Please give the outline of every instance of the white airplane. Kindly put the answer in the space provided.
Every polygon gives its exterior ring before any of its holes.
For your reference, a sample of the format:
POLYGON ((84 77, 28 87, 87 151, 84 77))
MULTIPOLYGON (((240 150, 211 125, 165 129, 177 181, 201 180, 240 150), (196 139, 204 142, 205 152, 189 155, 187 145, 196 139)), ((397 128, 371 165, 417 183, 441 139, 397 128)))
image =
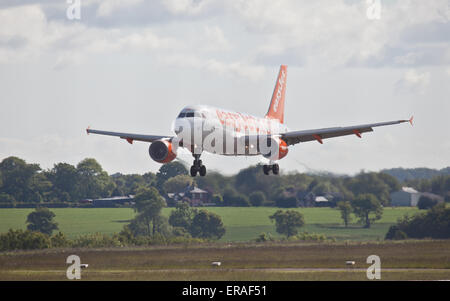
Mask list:
POLYGON ((275 87, 267 114, 263 118, 203 105, 189 106, 182 109, 175 121, 175 135, 150 135, 103 131, 88 128, 86 133, 114 136, 124 139, 131 144, 135 141, 150 142, 149 153, 151 158, 157 162, 164 164, 176 159, 178 146, 188 149, 194 157, 193 164, 190 169, 191 176, 195 177, 199 172, 200 176, 206 176, 206 167, 202 163, 200 156, 203 151, 221 155, 244 156, 262 155, 269 160, 269 164, 263 165, 264 174, 268 175, 272 171, 275 175, 279 173, 279 166, 276 162, 287 155, 289 146, 302 142, 317 141, 322 145, 324 139, 350 135, 355 135, 361 139, 363 133, 373 131, 374 127, 398 124, 406 122, 413 124, 413 116, 408 120, 401 120, 352 126, 295 131, 291 131, 284 125, 284 114, 287 70, 287 66, 281 65, 275 87))

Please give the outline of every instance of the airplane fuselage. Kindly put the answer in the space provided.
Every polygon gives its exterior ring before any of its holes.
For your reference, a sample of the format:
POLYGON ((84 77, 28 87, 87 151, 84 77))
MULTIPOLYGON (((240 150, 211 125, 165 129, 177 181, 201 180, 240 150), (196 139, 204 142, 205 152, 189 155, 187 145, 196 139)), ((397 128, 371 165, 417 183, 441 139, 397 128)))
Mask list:
MULTIPOLYGON (((257 117, 247 114, 204 105, 186 106, 180 113, 175 121, 175 133, 181 140, 183 135, 182 130, 188 128, 202 138, 198 142, 193 145, 198 148, 201 144, 201 151, 224 155, 243 155, 248 156, 261 154, 256 147, 256 140, 254 143, 242 141, 240 139, 251 136, 256 137, 272 135, 272 137, 288 132, 288 128, 275 119, 257 117), (223 147, 217 147, 214 142, 218 142, 219 139, 223 147), (215 140, 212 144, 210 140, 215 140), (243 148, 238 147, 242 144, 243 148)), ((184 146, 189 148, 189 145, 185 143, 184 146)))

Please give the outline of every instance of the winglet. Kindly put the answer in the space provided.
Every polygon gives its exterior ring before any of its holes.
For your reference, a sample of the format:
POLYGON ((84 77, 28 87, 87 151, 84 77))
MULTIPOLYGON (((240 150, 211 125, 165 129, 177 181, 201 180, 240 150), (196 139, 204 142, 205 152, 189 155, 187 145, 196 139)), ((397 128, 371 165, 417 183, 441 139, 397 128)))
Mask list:
POLYGON ((90 126, 89 125, 87 129, 86 130, 88 136, 90 132, 90 126))
POLYGON ((411 117, 408 121, 411 125, 412 126, 413 126, 413 122, 414 116, 411 116, 411 117))

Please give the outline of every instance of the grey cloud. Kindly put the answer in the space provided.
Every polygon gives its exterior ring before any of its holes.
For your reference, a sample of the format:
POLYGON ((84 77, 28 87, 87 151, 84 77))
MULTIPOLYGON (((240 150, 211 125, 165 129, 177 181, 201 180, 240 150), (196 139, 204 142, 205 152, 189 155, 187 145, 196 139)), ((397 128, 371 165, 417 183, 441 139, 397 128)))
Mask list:
POLYGON ((169 20, 170 14, 159 1, 145 1, 142 3, 130 6, 125 6, 113 12, 107 16, 99 16, 97 13, 100 3, 92 3, 81 0, 81 20, 72 21, 67 19, 66 15, 66 11, 69 6, 65 1, 58 0, 36 1, 30 0, 28 1, 8 1, 0 3, 0 8, 7 8, 25 5, 30 5, 35 4, 41 7, 49 21, 74 22, 78 22, 88 26, 101 27, 111 27, 130 26, 143 25, 161 22, 169 20))
POLYGON ((417 24, 410 27, 404 30, 401 34, 400 40, 407 43, 446 43, 450 42, 450 24, 447 20, 447 22, 433 22, 425 24, 417 24))
MULTIPOLYGON (((105 15, 98 14, 99 8, 102 2, 85 1, 81 0, 81 20, 72 21, 67 19, 66 15, 66 11, 69 6, 64 0, 58 0, 36 1, 31 0, 15 1, 8 0, 0 4, 0 9, 20 6, 25 5, 38 5, 41 7, 49 21, 74 22, 78 22, 91 27, 98 27, 113 28, 131 26, 142 26, 175 21, 188 21, 206 18, 220 13, 219 5, 210 5, 205 11, 205 13, 192 15, 184 14, 175 14, 168 9, 161 1, 144 1, 136 3, 131 3, 123 2, 125 4, 105 15)), ((193 1, 195 3, 201 1, 193 1)))
POLYGON ((294 48, 292 47, 282 51, 281 53, 274 54, 270 54, 262 53, 258 54, 255 60, 255 63, 268 66, 279 66, 282 62, 282 64, 286 64, 290 66, 301 67, 306 64, 306 59, 309 55, 306 49, 302 47, 298 47, 294 48))
MULTIPOLYGON (((97 27, 111 27, 134 26, 147 25, 169 21, 170 15, 161 4, 159 1, 146 1, 145 2, 134 5, 130 7, 123 7, 111 12, 111 14, 102 16, 98 15, 99 4, 95 4, 87 7, 81 6, 81 12, 82 16, 80 22, 88 26, 97 27)), ((61 14, 64 19, 66 14, 61 14)))
MULTIPOLYGON (((345 62, 343 66, 352 67, 366 67, 371 68, 392 67, 401 68, 408 67, 437 66, 450 64, 450 57, 448 54, 448 46, 445 44, 432 44, 428 45, 424 44, 419 45, 397 44, 391 45, 389 44, 385 46, 375 55, 363 58, 356 53, 345 62)), ((261 53, 257 55, 255 62, 264 65, 275 66, 281 62, 294 66, 300 67, 305 65, 316 56, 318 51, 313 47, 300 47, 292 47, 285 49, 281 52, 276 54, 271 54, 261 53)))
POLYGON ((408 70, 400 80, 395 83, 395 91, 398 93, 415 93, 424 94, 425 90, 429 84, 430 80, 430 72, 422 72, 415 70, 408 70))
POLYGON ((15 37, 8 36, 10 37, 0 36, 0 48, 4 48, 17 49, 23 47, 27 44, 27 40, 25 38, 14 36, 15 37))
POLYGON ((347 62, 346 66, 351 67, 367 67, 372 68, 391 67, 395 67, 399 68, 408 67, 437 66, 448 64, 450 64, 450 58, 447 53, 448 49, 448 45, 409 45, 406 44, 402 45, 386 45, 378 55, 369 57, 364 59, 356 58, 352 58, 347 62))
POLYGON ((55 0, 40 0, 42 1, 36 0, 4 0, 0 2, 0 8, 17 7, 15 6, 31 5, 35 4, 42 5, 54 5, 58 4, 65 3, 65 1, 55 0))

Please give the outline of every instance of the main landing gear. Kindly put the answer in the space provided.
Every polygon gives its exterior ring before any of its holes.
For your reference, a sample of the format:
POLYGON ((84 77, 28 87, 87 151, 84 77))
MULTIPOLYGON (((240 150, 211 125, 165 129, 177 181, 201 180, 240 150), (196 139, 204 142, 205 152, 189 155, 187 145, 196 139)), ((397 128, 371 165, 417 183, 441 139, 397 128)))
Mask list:
POLYGON ((193 164, 190 169, 190 173, 192 177, 194 177, 199 173, 202 177, 206 175, 206 168, 202 163, 202 162, 200 159, 200 155, 196 154, 195 156, 194 154, 194 159, 193 164))
POLYGON ((270 171, 272 170, 272 171, 274 175, 278 175, 279 173, 279 165, 277 164, 273 164, 271 165, 263 165, 263 170, 265 175, 269 175, 270 171))

